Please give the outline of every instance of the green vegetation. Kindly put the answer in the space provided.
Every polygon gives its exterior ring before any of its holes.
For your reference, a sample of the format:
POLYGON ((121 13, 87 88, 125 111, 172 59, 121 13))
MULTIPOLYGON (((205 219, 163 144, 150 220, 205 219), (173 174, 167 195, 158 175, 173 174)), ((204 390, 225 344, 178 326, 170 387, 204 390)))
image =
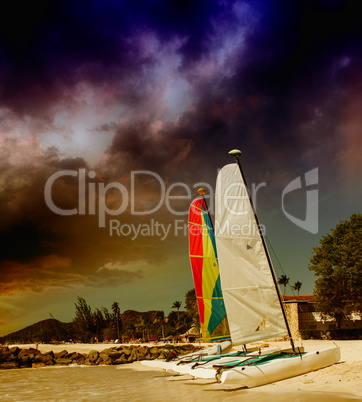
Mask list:
POLYGON ((302 283, 298 281, 296 281, 292 287, 292 289, 297 291, 298 293, 299 296, 300 289, 302 285, 302 283))
POLYGON ((176 331, 178 336, 178 332, 180 323, 179 318, 180 318, 179 313, 180 307, 181 309, 182 302, 180 301, 175 301, 172 306, 172 309, 177 309, 177 318, 176 331))
POLYGON ((314 271, 318 278, 315 283, 314 292, 317 304, 317 310, 322 312, 323 315, 333 317, 336 321, 336 328, 340 328, 341 320, 350 318, 352 312, 361 312, 362 310, 362 238, 362 214, 353 214, 348 221, 340 222, 332 232, 332 233, 325 236, 320 240, 320 246, 314 248, 314 254, 311 259, 309 269, 314 271))
POLYGON ((289 278, 285 275, 281 275, 279 279, 278 277, 278 284, 280 284, 284 286, 284 293, 283 293, 285 296, 286 292, 286 285, 288 284, 289 280, 289 278))
POLYGON ((199 327, 198 319, 195 315, 194 307, 190 301, 188 294, 194 294, 194 289, 186 293, 186 311, 180 311, 182 302, 178 301, 173 303, 172 308, 178 311, 172 311, 166 318, 164 311, 156 310, 142 312, 127 310, 122 313, 118 302, 114 302, 109 310, 105 307, 92 309, 83 298, 78 296, 75 305, 75 315, 71 323, 63 323, 53 318, 41 321, 24 329, 0 338, 0 343, 22 344, 31 343, 55 343, 65 341, 83 342, 88 343, 116 340, 120 342, 137 341, 144 342, 157 339, 158 340, 176 336, 185 332, 195 324, 199 327))
POLYGON ((200 332, 200 323, 198 307, 195 288, 193 288, 186 293, 185 298, 185 306, 193 326, 197 328, 198 332, 200 332))

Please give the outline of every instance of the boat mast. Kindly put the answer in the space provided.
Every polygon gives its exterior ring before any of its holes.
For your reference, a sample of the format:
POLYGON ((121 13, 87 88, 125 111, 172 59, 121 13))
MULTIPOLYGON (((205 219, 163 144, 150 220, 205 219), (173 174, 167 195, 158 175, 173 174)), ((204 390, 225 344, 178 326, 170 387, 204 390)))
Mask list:
POLYGON ((204 195, 205 195, 206 192, 204 188, 200 188, 199 187, 198 192, 202 197, 205 204, 207 214, 208 214, 210 221, 211 226, 213 231, 214 231, 214 227, 213 224, 208 207, 206 200, 204 195))
POLYGON ((238 166, 244 183, 245 183, 246 189, 251 206, 259 231, 264 249, 266 254, 269 267, 273 280, 276 290, 278 298, 287 330, 291 345, 294 353, 295 353, 295 346, 287 319, 278 287, 277 282, 274 271, 272 267, 272 263, 268 251, 264 237, 262 231, 260 230, 260 226, 258 218, 250 195, 248 189, 247 182, 243 173, 239 159, 242 151, 235 149, 229 152, 230 156, 234 157, 238 166))

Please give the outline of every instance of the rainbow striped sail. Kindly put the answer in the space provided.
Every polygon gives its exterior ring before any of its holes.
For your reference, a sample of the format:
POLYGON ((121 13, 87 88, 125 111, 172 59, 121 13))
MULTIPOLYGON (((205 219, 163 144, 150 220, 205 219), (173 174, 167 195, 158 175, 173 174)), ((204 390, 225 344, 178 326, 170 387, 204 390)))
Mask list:
POLYGON ((204 200, 200 198, 193 201, 190 207, 189 214, 189 245, 190 259, 193 275, 200 317, 202 337, 204 342, 216 341, 230 339, 230 333, 227 320, 225 307, 221 288, 216 246, 214 233, 204 200))

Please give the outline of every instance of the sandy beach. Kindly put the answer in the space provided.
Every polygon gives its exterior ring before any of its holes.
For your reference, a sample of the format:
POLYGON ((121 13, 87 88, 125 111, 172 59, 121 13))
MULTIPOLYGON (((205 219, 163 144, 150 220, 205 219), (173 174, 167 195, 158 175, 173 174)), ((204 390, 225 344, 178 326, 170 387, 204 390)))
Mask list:
MULTIPOLYGON (((306 351, 322 349, 334 346, 335 343, 340 347, 341 353, 341 360, 335 365, 302 375, 262 386, 257 388, 257 392, 264 391, 269 392, 275 389, 277 395, 281 391, 298 391, 332 393, 341 393, 362 398, 362 340, 333 341, 315 340, 306 340, 295 343, 297 347, 303 345, 306 351)), ((113 346, 117 347, 122 345, 120 344, 98 343, 100 344, 65 344, 57 345, 39 344, 37 347, 42 353, 52 351, 56 353, 65 350, 72 352, 88 353, 92 350, 100 351, 113 346)), ((137 361, 129 365, 123 365, 138 370, 148 370, 137 361)), ((289 342, 269 342, 269 346, 277 346, 281 348, 288 347, 289 342)), ((23 348, 36 347, 36 345, 15 345, 23 348)), ((149 343, 144 345, 151 346, 149 343)))

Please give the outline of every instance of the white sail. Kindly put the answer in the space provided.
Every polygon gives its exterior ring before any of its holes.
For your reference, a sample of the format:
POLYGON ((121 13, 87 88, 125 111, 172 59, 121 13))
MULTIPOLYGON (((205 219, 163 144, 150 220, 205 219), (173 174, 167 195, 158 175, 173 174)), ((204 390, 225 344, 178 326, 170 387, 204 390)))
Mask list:
POLYGON ((238 345, 275 338, 287 335, 287 330, 277 293, 262 240, 247 192, 238 165, 235 163, 224 166, 219 172, 216 185, 215 200, 215 234, 219 260, 219 266, 222 290, 230 328, 231 337, 234 344, 238 345))

